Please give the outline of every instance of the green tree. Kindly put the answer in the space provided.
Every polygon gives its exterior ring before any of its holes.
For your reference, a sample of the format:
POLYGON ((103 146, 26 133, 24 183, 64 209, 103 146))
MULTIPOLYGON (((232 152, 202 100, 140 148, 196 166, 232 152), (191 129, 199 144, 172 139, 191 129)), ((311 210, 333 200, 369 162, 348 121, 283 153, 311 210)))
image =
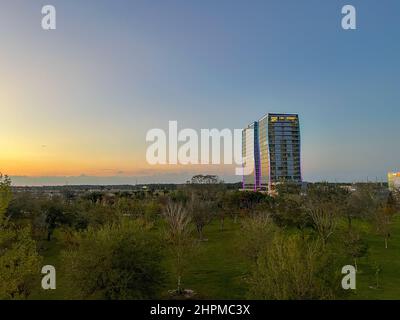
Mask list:
POLYGON ((10 224, 6 225, 2 224, 0 228, 0 299, 24 299, 29 296, 34 285, 40 286, 39 278, 41 258, 37 253, 36 242, 32 240, 29 227, 18 228, 10 224))
POLYGON ((343 214, 346 218, 348 222, 348 228, 351 229, 352 225, 352 221, 355 219, 369 218, 373 218, 375 214, 383 204, 383 198, 379 196, 375 185, 368 183, 360 184, 354 186, 356 190, 347 195, 347 197, 344 202, 344 206, 343 214))
POLYGON ((89 227, 87 231, 75 232, 75 240, 71 246, 61 253, 65 273, 80 298, 117 299, 146 299, 157 298, 164 281, 164 274, 161 266, 162 256, 161 243, 157 237, 141 223, 135 220, 127 220, 117 224, 106 225, 99 228, 89 227))
POLYGON ((273 223, 272 219, 269 215, 259 214, 245 218, 242 222, 241 226, 239 247, 244 256, 249 259, 253 262, 256 262, 259 256, 263 251, 267 247, 270 245, 275 233, 279 230, 277 226, 273 223))
POLYGON ((281 227, 296 227, 300 232, 304 233, 307 227, 312 226, 312 220, 310 216, 304 208, 304 201, 303 197, 297 194, 281 194, 276 199, 273 211, 273 218, 276 224, 281 227))
POLYGON ((0 219, 5 219, 5 213, 7 209, 12 198, 11 185, 11 181, 9 177, 5 176, 0 173, 0 219))
POLYGON ((67 214, 66 213, 67 210, 64 204, 60 198, 56 198, 48 201, 43 204, 42 210, 44 217, 44 222, 47 232, 47 241, 51 241, 52 235, 55 229, 60 226, 69 223, 67 214))
POLYGON ((249 278, 249 298, 256 299, 291 300, 332 299, 340 297, 344 294, 340 287, 340 278, 341 262, 331 251, 323 250, 321 241, 315 241, 311 239, 304 240, 299 234, 289 235, 279 232, 274 235, 269 247, 265 247, 257 259, 249 278))
POLYGON ((32 240, 29 227, 18 227, 6 219, 5 212, 11 199, 11 182, 9 178, 0 174, 0 299, 23 299, 28 297, 35 280, 38 280, 41 259, 37 252, 36 243, 32 240))
POLYGON ((193 194, 187 206, 190 216, 191 220, 194 224, 196 228, 200 241, 204 240, 203 233, 204 227, 210 223, 216 210, 216 204, 211 201, 203 199, 199 199, 199 197, 193 194))
POLYGON ((188 183, 193 184, 207 184, 207 185, 223 183, 222 182, 217 175, 194 175, 188 183))

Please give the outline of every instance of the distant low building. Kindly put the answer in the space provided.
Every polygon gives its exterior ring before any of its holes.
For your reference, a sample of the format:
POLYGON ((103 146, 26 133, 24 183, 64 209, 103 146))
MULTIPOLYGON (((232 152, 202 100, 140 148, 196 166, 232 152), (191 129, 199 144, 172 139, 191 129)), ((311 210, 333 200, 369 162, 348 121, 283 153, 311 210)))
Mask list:
POLYGON ((388 175, 388 186, 390 191, 400 191, 400 172, 389 172, 388 175))
POLYGON ((351 193, 351 192, 355 192, 357 190, 355 185, 342 185, 338 186, 342 189, 343 189, 351 193))

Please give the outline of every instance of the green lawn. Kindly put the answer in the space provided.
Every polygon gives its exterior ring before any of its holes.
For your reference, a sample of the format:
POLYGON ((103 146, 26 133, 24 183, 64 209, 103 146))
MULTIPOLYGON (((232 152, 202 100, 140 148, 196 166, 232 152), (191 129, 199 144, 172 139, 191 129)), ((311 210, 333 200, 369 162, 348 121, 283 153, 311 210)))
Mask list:
POLYGON ((357 287, 356 294, 354 298, 359 299, 400 299, 400 216, 396 216, 395 219, 391 236, 389 242, 388 249, 385 249, 383 238, 373 235, 367 236, 367 240, 370 247, 368 256, 360 260, 359 272, 357 276, 357 287), (376 289, 376 266, 379 266, 380 271, 379 278, 379 287, 376 289))
MULTIPOLYGON (((220 229, 220 223, 216 221, 205 228, 204 235, 205 241, 200 242, 199 246, 196 250, 190 266, 183 280, 185 288, 193 290, 197 293, 198 298, 211 299, 244 299, 246 291, 243 278, 248 270, 245 260, 238 251, 239 233, 240 223, 234 223, 231 219, 226 219, 223 232, 220 229)), ((175 288, 175 279, 170 279, 170 289, 175 288)))
MULTIPOLYGON (((240 225, 227 218, 224 231, 220 231, 218 220, 205 228, 204 235, 207 240, 200 243, 199 248, 192 257, 190 266, 183 280, 184 287, 195 291, 198 298, 211 299, 244 299, 246 295, 246 287, 243 279, 249 269, 247 264, 238 250, 238 244, 240 240, 239 231, 240 225)), ((400 299, 400 216, 396 216, 388 249, 385 249, 383 239, 369 232, 366 239, 369 245, 369 255, 359 261, 359 271, 357 275, 357 289, 350 299, 400 299), (374 265, 379 265, 381 270, 379 277, 379 287, 376 289, 376 278, 374 265)), ((57 289, 46 291, 39 289, 31 295, 31 299, 67 299, 72 297, 71 289, 63 278, 59 271, 57 275, 57 289)), ((61 270, 59 258, 60 248, 58 242, 46 243, 45 259, 44 263, 54 265, 57 270, 61 270)), ((167 282, 165 292, 176 287, 174 278, 170 277, 167 282)))
POLYGON ((44 256, 43 265, 51 265, 55 267, 56 271, 56 290, 44 290, 41 288, 41 284, 38 284, 37 290, 31 293, 30 299, 60 300, 61 299, 72 299, 72 291, 68 283, 62 273, 61 268, 60 254, 61 248, 59 243, 55 238, 50 242, 44 241, 40 244, 44 251, 40 253, 44 256))

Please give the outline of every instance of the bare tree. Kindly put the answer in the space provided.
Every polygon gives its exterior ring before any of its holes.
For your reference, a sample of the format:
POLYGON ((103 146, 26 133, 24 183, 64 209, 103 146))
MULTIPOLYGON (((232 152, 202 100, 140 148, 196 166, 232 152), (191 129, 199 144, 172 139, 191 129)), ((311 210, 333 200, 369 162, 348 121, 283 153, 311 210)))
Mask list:
POLYGON ((318 234, 324 246, 325 246, 329 238, 331 237, 335 230, 337 225, 337 217, 336 210, 333 203, 319 203, 311 202, 307 204, 307 210, 312 220, 314 228, 318 234))
POLYGON ((376 211, 376 212, 374 216, 374 222, 375 228, 377 233, 384 238, 384 243, 386 250, 388 247, 388 241, 390 237, 391 232, 392 216, 392 212, 387 208, 381 208, 376 211))
POLYGON ((347 195, 346 200, 344 203, 343 215, 348 219, 348 226, 350 230, 352 226, 352 220, 359 218, 368 218, 373 217, 377 210, 382 206, 384 201, 384 197, 380 197, 377 191, 376 186, 366 183, 368 184, 358 184, 355 191, 347 195))
POLYGON ((362 257, 366 255, 368 252, 368 245, 367 243, 363 241, 359 232, 354 228, 351 228, 344 234, 343 241, 345 249, 349 255, 353 258, 354 262, 354 266, 357 271, 358 269, 357 259, 362 257))
POLYGON ((182 295, 182 278, 186 267, 188 255, 190 254, 193 246, 193 241, 192 230, 190 224, 191 220, 188 212, 184 206, 180 203, 168 202, 163 213, 163 215, 167 223, 167 232, 166 236, 174 257, 174 267, 177 278, 177 293, 182 295))

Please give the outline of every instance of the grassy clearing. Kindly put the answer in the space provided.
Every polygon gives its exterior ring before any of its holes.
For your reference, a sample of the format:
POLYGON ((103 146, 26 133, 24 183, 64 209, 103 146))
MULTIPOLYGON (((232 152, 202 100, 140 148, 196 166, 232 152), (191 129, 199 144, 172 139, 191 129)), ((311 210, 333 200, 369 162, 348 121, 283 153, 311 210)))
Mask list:
POLYGON ((41 243, 43 259, 43 265, 53 265, 56 270, 56 290, 45 290, 41 289, 41 285, 39 282, 37 289, 32 292, 30 299, 38 300, 37 299, 51 300, 70 299, 72 294, 71 289, 65 278, 60 270, 62 269, 61 266, 60 255, 61 247, 58 241, 54 238, 51 242, 44 241, 41 243))
MULTIPOLYGON (((185 288, 194 290, 197 294, 198 298, 213 299, 244 299, 246 291, 245 285, 243 279, 248 271, 248 266, 242 256, 238 251, 239 231, 240 225, 230 220, 225 222, 224 230, 220 231, 220 226, 218 222, 214 222, 205 228, 204 235, 207 240, 201 242, 192 259, 191 265, 188 269, 186 274, 183 280, 185 288)), ((171 278, 169 282, 170 288, 175 288, 175 279, 171 278)))
POLYGON ((367 257, 361 259, 359 268, 359 272, 357 276, 357 289, 354 298, 357 299, 400 299, 400 216, 397 215, 394 221, 392 233, 388 248, 385 250, 383 238, 370 233, 367 237, 368 245, 369 243, 369 253, 367 257), (376 271, 378 267, 381 270, 378 277, 379 287, 376 289, 376 271))

